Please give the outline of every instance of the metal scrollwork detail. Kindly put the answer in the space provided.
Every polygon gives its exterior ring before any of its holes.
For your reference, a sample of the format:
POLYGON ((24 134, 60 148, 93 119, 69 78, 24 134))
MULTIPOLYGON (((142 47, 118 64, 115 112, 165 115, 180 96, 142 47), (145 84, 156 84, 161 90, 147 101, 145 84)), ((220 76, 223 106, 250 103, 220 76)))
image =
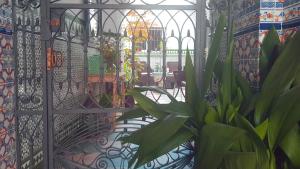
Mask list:
POLYGON ((40 7, 40 0, 19 0, 17 1, 18 3, 18 7, 24 9, 22 10, 27 10, 29 8, 35 8, 35 9, 40 7))

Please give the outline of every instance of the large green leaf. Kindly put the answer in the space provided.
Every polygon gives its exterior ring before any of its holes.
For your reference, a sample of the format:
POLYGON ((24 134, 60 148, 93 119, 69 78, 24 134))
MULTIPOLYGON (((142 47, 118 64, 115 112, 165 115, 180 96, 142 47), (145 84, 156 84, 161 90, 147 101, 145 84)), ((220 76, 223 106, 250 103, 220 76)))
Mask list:
POLYGON ((173 102, 177 102, 176 98, 167 91, 165 89, 155 86, 156 87, 151 86, 147 87, 149 86, 144 86, 142 87, 137 87, 134 89, 141 91, 139 92, 149 91, 153 91, 158 93, 163 94, 169 97, 169 99, 173 102))
POLYGON ((227 152, 224 158, 224 169, 257 169, 257 160, 255 152, 227 152))
POLYGON ((232 110, 229 112, 228 110, 226 114, 227 116, 227 121, 230 122, 231 122, 231 120, 236 116, 234 115, 238 114, 239 110, 244 98, 242 94, 242 90, 241 92, 240 88, 237 88, 236 91, 237 91, 235 96, 234 97, 232 102, 230 106, 232 110))
POLYGON ((206 115, 205 116, 205 122, 206 124, 210 124, 214 123, 219 122, 219 116, 217 112, 214 107, 208 106, 208 111, 206 115))
MULTIPOLYGON (((232 84, 236 82, 233 79, 233 67, 232 63, 233 55, 233 41, 231 41, 230 46, 227 57, 225 60, 221 84, 221 91, 220 91, 222 95, 221 109, 220 116, 221 119, 225 120, 226 117, 228 117, 226 113, 227 112, 228 112, 229 105, 231 105, 232 101, 232 95, 233 93, 232 84)), ((229 120, 227 119, 226 119, 227 121, 229 120)))
MULTIPOLYGON (((134 160, 133 158, 131 163, 137 162, 136 163, 135 167, 138 167, 143 165, 167 153, 168 153, 174 149, 190 140, 193 136, 193 134, 186 129, 182 128, 184 129, 181 129, 175 134, 166 141, 156 148, 153 148, 151 152, 150 152, 145 156, 143 157, 139 156, 139 159, 134 160)), ((140 151, 137 153, 141 153, 142 149, 137 150, 140 151)))
POLYGON ((158 104, 153 101, 146 96, 139 92, 139 90, 133 89, 132 89, 127 92, 128 95, 132 95, 137 102, 140 108, 141 108, 148 113, 154 117, 159 118, 157 119, 163 118, 168 114, 164 112, 158 108, 158 104))
POLYGON ((186 85, 186 98, 187 98, 186 102, 192 106, 194 110, 194 107, 199 99, 199 93, 196 82, 196 78, 195 71, 192 61, 191 56, 189 50, 187 50, 186 59, 185 73, 186 85))
POLYGON ((269 31, 267 35, 264 39, 261 46, 261 53, 259 63, 260 74, 260 78, 261 84, 263 83, 271 68, 274 62, 277 58, 279 56, 279 52, 280 40, 279 36, 274 27, 271 31, 269 31))
POLYGON ((214 71, 214 75, 217 80, 221 81, 222 79, 223 70, 224 64, 220 59, 217 59, 216 63, 215 64, 214 71))
POLYGON ((265 120, 262 124, 258 125, 255 129, 256 132, 263 141, 266 136, 268 128, 269 120, 267 120, 269 119, 265 120))
POLYGON ((264 52, 267 57, 268 60, 272 60, 268 57, 272 57, 272 55, 273 51, 276 46, 280 45, 280 39, 278 34, 275 28, 271 29, 263 40, 261 47, 261 48, 264 52))
POLYGON ((239 137, 240 137, 245 134, 245 131, 239 128, 232 127, 227 125, 216 123, 212 124, 209 124, 204 126, 201 131, 201 134, 199 142, 198 156, 196 156, 200 159, 196 159, 194 160, 198 160, 198 164, 197 168, 210 169, 217 169, 218 167, 221 163, 224 156, 234 143, 238 141, 239 137))
POLYGON ((203 87, 201 91, 202 91, 202 95, 206 95, 205 94, 211 82, 212 77, 216 62, 217 62, 219 54, 221 44, 224 30, 225 22, 225 17, 222 15, 221 15, 213 38, 211 47, 210 48, 208 54, 206 65, 205 67, 203 87))
POLYGON ((261 167, 258 168, 262 168, 266 166, 267 164, 268 154, 268 150, 263 141, 257 133, 255 129, 249 121, 245 118, 243 116, 237 115, 235 119, 237 125, 247 131, 248 137, 248 139, 252 141, 254 146, 255 146, 255 151, 257 156, 257 162, 261 167))
MULTIPOLYGON (((154 152, 160 148, 160 150, 162 145, 169 145, 170 140, 172 140, 173 136, 177 133, 177 135, 181 135, 177 132, 181 129, 186 129, 184 125, 184 124, 187 120, 187 118, 178 117, 174 116, 168 116, 163 119, 155 122, 136 132, 129 136, 122 139, 124 143, 125 142, 134 143, 139 145, 138 158, 138 165, 141 165, 148 162, 158 157, 152 154, 154 152)), ((172 148, 170 149, 164 149, 164 152, 172 150, 175 147, 170 146, 165 148, 172 148)), ((174 141, 171 142, 174 143, 174 141)))
POLYGON ((299 46, 300 42, 300 33, 297 33, 293 39, 289 43, 285 48, 281 55, 278 58, 274 64, 264 83, 262 87, 261 94, 256 106, 255 117, 255 121, 258 125, 263 120, 271 105, 274 99, 278 97, 294 80, 296 75, 299 68, 300 57, 299 56, 300 50, 299 46), (276 82, 276 85, 273 84, 276 82))
POLYGON ((268 73, 268 67, 269 61, 268 63, 268 58, 264 51, 261 51, 261 53, 259 59, 259 72, 260 70, 259 74, 261 78, 260 84, 264 84, 263 83, 268 73))
POLYGON ((151 130, 155 130, 156 129, 159 124, 160 126, 160 124, 162 120, 158 120, 150 124, 145 126, 138 130, 132 133, 128 136, 121 137, 119 140, 120 141, 123 143, 132 143, 137 145, 141 145, 144 138, 145 138, 145 134, 146 134, 151 132, 151 130))
POLYGON ((249 115, 249 114, 255 110, 255 106, 257 101, 259 97, 259 93, 255 94, 253 94, 250 98, 244 99, 239 111, 239 113, 245 116, 249 115))
POLYGON ((296 125, 299 120, 300 122, 300 106, 299 102, 300 94, 300 86, 299 86, 292 89, 281 96, 278 99, 274 104, 275 104, 272 109, 270 115, 268 133, 268 139, 271 150, 272 149, 276 148, 277 145, 281 143, 281 142, 289 131, 296 125))
POLYGON ((259 65, 260 79, 260 83, 263 84, 272 66, 279 55, 280 51, 280 41, 279 36, 274 27, 271 31, 269 31, 267 35, 264 39, 261 46, 261 52, 259 60, 259 65))
POLYGON ((295 86, 300 85, 300 69, 299 69, 297 74, 293 85, 295 86))
POLYGON ((138 107, 135 108, 133 108, 133 110, 126 112, 124 112, 122 116, 117 119, 119 121, 121 121, 131 119, 142 117, 148 116, 150 114, 148 113, 142 109, 138 107))
POLYGON ((295 126, 286 136, 283 140, 280 145, 282 149, 288 157, 289 159, 296 168, 300 168, 300 128, 299 126, 295 126))
POLYGON ((158 107, 160 110, 166 113, 173 114, 179 116, 187 117, 191 117, 193 113, 193 110, 189 104, 182 102, 172 102, 168 104, 159 104, 158 107))

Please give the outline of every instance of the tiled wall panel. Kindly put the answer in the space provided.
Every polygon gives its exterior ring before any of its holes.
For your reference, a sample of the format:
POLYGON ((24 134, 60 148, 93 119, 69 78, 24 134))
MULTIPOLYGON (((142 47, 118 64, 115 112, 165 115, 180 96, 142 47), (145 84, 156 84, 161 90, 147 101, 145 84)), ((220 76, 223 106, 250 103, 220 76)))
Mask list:
POLYGON ((13 105, 14 83, 14 61, 13 56, 12 29, 11 10, 9 6, 5 5, 1 5, 0 12, 0 169, 12 169, 16 168, 15 147, 15 132, 14 128, 15 122, 15 117, 13 111, 13 105))
POLYGON ((272 27, 275 27, 283 42, 288 36, 292 35, 300 29, 300 0, 258 0, 254 1, 250 0, 240 0, 241 10, 236 13, 234 23, 236 29, 235 34, 235 65, 238 70, 251 82, 251 87, 258 87, 259 81, 259 58, 260 44, 267 33, 272 27))
POLYGON ((259 52, 259 28, 258 30, 260 19, 259 20, 260 10, 260 5, 259 1, 253 0, 240 0, 240 5, 241 9, 236 13, 234 23, 235 31, 235 49, 234 58, 235 68, 241 72, 242 76, 246 78, 250 83, 253 88, 257 88, 259 80, 259 60, 258 56, 259 52))
POLYGON ((257 88, 258 87, 259 77, 259 69, 258 64, 259 66, 259 60, 257 56, 258 56, 259 52, 258 31, 254 31, 235 37, 235 51, 234 58, 235 68, 241 72, 242 76, 246 78, 250 83, 253 88, 257 88))

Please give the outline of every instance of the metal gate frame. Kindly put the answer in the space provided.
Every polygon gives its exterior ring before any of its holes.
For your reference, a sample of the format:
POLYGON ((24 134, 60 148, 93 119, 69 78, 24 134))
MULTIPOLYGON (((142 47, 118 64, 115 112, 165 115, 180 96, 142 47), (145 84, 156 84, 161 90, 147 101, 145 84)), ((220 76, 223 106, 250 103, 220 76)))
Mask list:
MULTIPOLYGON (((47 67, 47 49, 52 48, 51 40, 52 36, 50 28, 51 21, 50 19, 51 15, 51 11, 55 9, 82 9, 80 10, 97 9, 101 10, 104 9, 121 9, 144 10, 160 9, 177 10, 192 10, 196 11, 196 15, 195 46, 195 53, 194 58, 196 70, 196 74, 199 79, 197 79, 199 84, 203 77, 202 76, 203 67, 205 60, 206 34, 206 15, 205 11, 206 5, 206 0, 197 0, 196 5, 161 5, 157 4, 149 5, 141 5, 119 4, 73 4, 51 3, 50 0, 40 0, 40 10, 41 20, 40 26, 41 30, 40 34, 41 38, 41 62, 42 70, 43 102, 43 112, 42 116, 43 128, 43 168, 48 169, 54 169, 54 154, 53 150, 54 144, 54 122, 53 118, 55 113, 57 113, 53 108, 53 99, 52 95, 53 91, 53 71, 47 67)), ((89 110, 90 113, 99 113, 99 108, 94 110, 89 110)), ((20 166, 21 161, 19 156, 18 161, 18 168, 22 168, 20 166)), ((21 153, 18 145, 17 146, 17 153, 20 154, 21 153)), ((20 140, 17 137, 17 145, 20 144, 20 140)), ((12 5, 16 5, 16 0, 14 0, 12 5)), ((16 86, 16 90, 18 90, 18 86, 16 86)), ((15 21, 17 16, 14 16, 15 21)), ((16 101, 16 107, 18 106, 16 101)), ((16 32, 14 35, 17 36, 16 32)), ((16 95, 16 100, 18 97, 16 95)))

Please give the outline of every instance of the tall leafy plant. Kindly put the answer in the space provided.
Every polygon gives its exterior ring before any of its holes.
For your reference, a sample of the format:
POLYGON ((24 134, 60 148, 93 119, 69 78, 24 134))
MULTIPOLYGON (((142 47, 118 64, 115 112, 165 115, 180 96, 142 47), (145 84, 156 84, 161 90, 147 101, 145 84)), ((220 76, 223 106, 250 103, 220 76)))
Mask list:
POLYGON ((261 71, 264 75, 261 84, 261 88, 254 111, 254 120, 253 124, 260 124, 268 120, 267 134, 264 140, 268 145, 272 160, 274 164, 273 165, 280 169, 287 168, 300 168, 300 147, 299 149, 300 141, 300 129, 298 123, 300 120, 300 108, 299 104, 300 92, 300 87, 298 81, 300 70, 300 59, 299 55, 300 33, 296 33, 295 37, 291 37, 286 43, 280 43, 279 38, 275 29, 273 29, 263 41, 261 53, 262 61, 260 65, 261 71))
POLYGON ((275 28, 268 33, 261 46, 261 63, 260 61, 261 89, 256 93, 251 91, 246 81, 236 72, 232 69, 232 56, 230 52, 224 64, 220 64, 223 70, 221 74, 219 70, 215 71, 220 80, 220 90, 218 96, 218 103, 214 111, 218 113, 207 113, 208 118, 215 117, 213 122, 221 121, 232 126, 239 127, 247 132, 246 140, 240 140, 238 144, 234 144, 230 150, 236 152, 225 157, 221 168, 236 169, 240 168, 285 169, 294 169, 299 168, 300 157, 300 131, 298 123, 300 120, 300 113, 299 104, 300 93, 298 80, 300 65, 299 55, 300 33, 298 33, 286 43, 281 44, 275 28), (245 152, 251 153, 245 156, 245 152))
POLYGON ((132 118, 143 117, 150 115, 158 119, 156 121, 131 134, 131 135, 122 139, 123 143, 133 143, 139 145, 138 150, 131 161, 129 163, 130 166, 134 166, 136 168, 149 162, 172 150, 182 144, 190 140, 194 140, 195 144, 195 167, 208 168, 216 168, 222 160, 223 155, 240 136, 244 134, 244 130, 224 124, 217 123, 209 124, 205 124, 205 115, 210 108, 209 104, 205 99, 205 94, 208 89, 218 57, 220 46, 225 24, 225 18, 221 16, 218 24, 208 58, 204 75, 204 81, 201 90, 198 89, 195 79, 195 72, 189 52, 187 52, 186 63, 186 93, 187 97, 186 102, 177 101, 174 97, 167 92, 158 88, 144 87, 132 89, 127 93, 134 97, 138 104, 136 109, 132 112, 124 114, 119 120, 123 120, 132 118), (142 91, 151 90, 168 96, 171 101, 169 104, 158 104, 153 101, 142 94, 142 91), (218 140, 223 140, 222 144, 215 144, 218 146, 214 146, 211 143, 218 140), (207 150, 203 148, 207 146, 207 150))
POLYGON ((299 78, 296 73, 300 70, 298 53, 300 48, 296 46, 300 43, 300 33, 284 45, 277 41, 278 35, 272 30, 262 44, 262 61, 260 65, 262 72, 261 90, 257 93, 252 92, 247 81, 237 72, 233 68, 233 37, 230 38, 229 43, 228 55, 224 63, 218 62, 218 53, 224 28, 224 17, 221 17, 210 50, 204 73, 204 78, 199 91, 195 79, 195 71, 188 51, 186 61, 186 93, 187 97, 185 102, 178 101, 166 91, 160 88, 144 87, 132 89, 128 93, 134 97, 137 103, 136 108, 131 112, 126 113, 118 120, 124 120, 141 117, 151 116, 156 117, 156 121, 134 132, 129 136, 122 138, 123 142, 139 145, 138 150, 128 165, 137 168, 167 153, 187 141, 194 141, 194 168, 207 169, 281 169, 295 169, 300 167, 299 162, 300 151, 299 128, 297 123, 300 119, 300 109, 297 100, 300 96, 299 78), (219 88, 216 106, 209 103, 204 99, 214 72, 219 81, 219 88), (172 100, 169 104, 159 104, 144 96, 143 92, 149 90, 166 95, 172 100), (279 83, 274 85, 274 81, 279 83))

